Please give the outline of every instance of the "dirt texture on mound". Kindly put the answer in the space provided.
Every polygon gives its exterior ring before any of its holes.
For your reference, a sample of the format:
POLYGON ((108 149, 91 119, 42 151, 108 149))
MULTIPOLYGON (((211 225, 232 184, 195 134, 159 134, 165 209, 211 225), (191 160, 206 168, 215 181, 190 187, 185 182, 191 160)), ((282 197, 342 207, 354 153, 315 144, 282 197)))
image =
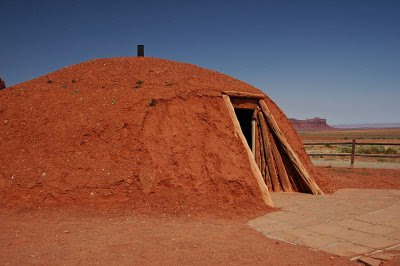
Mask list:
MULTIPOLYGON (((41 204, 108 204, 125 203, 130 207, 176 212, 222 209, 250 212, 266 210, 257 185, 252 175, 244 148, 239 139, 235 137, 234 128, 221 95, 224 90, 260 93, 256 88, 225 75, 189 64, 150 58, 113 58, 109 59, 98 59, 67 67, 30 81, 18 84, 0 92, 0 200, 2 205, 16 205, 37 206, 41 204)), ((284 114, 270 99, 266 97, 265 101, 292 146, 311 174, 315 172, 299 137, 284 114)))

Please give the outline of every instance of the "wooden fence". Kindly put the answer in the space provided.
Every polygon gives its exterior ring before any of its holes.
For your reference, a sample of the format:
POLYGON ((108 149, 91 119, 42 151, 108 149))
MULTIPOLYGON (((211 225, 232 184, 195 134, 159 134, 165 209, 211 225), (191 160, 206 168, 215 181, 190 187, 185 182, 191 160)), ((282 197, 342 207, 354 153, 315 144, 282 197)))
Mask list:
POLYGON ((304 142, 303 144, 306 146, 330 145, 351 145, 351 153, 308 153, 309 156, 350 156, 351 158, 351 163, 350 167, 352 168, 354 164, 354 161, 356 156, 361 157, 375 157, 396 158, 400 158, 400 155, 394 154, 373 154, 355 153, 356 149, 356 145, 373 145, 400 146, 400 143, 384 142, 366 142, 358 141, 354 138, 351 142, 347 141, 337 142, 304 142))

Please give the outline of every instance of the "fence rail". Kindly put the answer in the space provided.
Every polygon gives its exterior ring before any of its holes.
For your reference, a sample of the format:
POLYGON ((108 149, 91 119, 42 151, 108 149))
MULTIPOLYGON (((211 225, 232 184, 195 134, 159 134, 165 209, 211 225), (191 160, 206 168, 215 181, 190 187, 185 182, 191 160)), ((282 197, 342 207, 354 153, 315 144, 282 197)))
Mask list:
MULTIPOLYGON (((326 145, 324 144, 333 145, 339 145, 344 144, 349 145, 353 143, 354 142, 341 142, 337 141, 339 142, 305 142, 302 144, 307 145, 326 145)), ((387 145, 400 146, 400 143, 384 142, 356 142, 356 145, 387 145)))
POLYGON ((351 142, 347 141, 329 142, 304 142, 303 144, 306 146, 330 145, 350 145, 352 146, 351 151, 351 153, 308 153, 309 156, 350 156, 351 158, 351 162, 350 167, 352 168, 354 164, 355 157, 371 157, 394 158, 400 158, 400 155, 392 154, 369 154, 355 153, 355 149, 356 145, 371 145, 400 146, 400 143, 382 142, 359 142, 355 139, 354 138, 351 142))

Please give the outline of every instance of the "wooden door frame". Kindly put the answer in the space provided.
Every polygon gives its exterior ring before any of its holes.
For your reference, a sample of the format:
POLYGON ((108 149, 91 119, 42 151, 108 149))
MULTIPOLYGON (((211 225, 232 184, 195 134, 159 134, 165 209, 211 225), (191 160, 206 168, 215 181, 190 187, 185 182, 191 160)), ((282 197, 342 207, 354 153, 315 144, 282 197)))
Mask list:
POLYGON ((234 125, 235 133, 236 137, 238 137, 242 143, 242 144, 246 151, 250 165, 251 170, 256 182, 257 182, 261 197, 265 204, 270 207, 274 207, 271 196, 268 190, 268 188, 264 181, 263 177, 257 164, 254 156, 241 129, 240 124, 235 113, 233 105, 229 96, 227 95, 222 95, 232 121, 234 125))

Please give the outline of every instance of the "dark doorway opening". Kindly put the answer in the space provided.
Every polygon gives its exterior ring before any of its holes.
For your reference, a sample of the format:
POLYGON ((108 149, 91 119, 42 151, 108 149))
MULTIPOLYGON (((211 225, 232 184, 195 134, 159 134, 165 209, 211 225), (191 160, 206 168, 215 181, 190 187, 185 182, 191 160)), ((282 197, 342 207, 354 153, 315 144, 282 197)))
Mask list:
POLYGON ((235 107, 235 112, 243 133, 245 137, 250 148, 251 150, 252 148, 252 121, 254 110, 248 109, 236 109, 235 107))

